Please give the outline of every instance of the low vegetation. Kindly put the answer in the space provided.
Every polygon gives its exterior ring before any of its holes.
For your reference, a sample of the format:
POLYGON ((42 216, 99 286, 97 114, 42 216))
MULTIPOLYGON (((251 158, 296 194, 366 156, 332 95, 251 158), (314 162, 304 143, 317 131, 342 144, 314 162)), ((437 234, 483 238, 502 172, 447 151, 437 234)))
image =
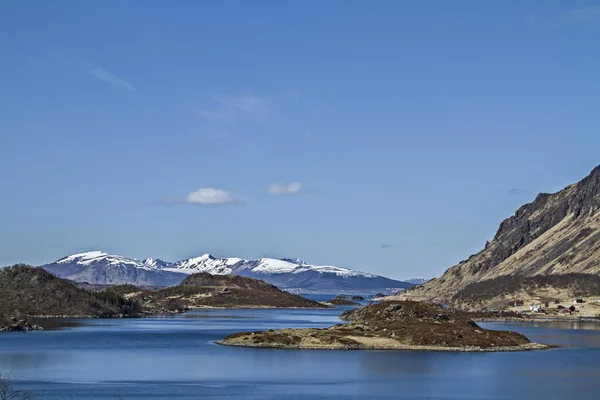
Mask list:
POLYGON ((600 295, 600 276, 585 274, 571 273, 559 275, 541 275, 526 277, 515 275, 503 276, 471 284, 456 293, 451 300, 451 304, 456 307, 481 309, 494 302, 499 303, 504 302, 507 306, 510 300, 516 300, 524 294, 535 296, 546 291, 551 290, 562 293, 567 297, 596 296, 600 295))
POLYGON ((388 301, 345 312, 341 317, 350 323, 333 326, 327 329, 287 329, 256 332, 238 333, 227 337, 218 343, 226 345, 256 347, 326 349, 384 349, 397 350, 401 349, 455 351, 510 351, 545 348, 547 346, 532 343, 522 334, 505 331, 493 331, 480 328, 471 318, 469 313, 447 310, 438 305, 411 301, 388 301))
POLYGON ((156 312, 165 311, 180 311, 188 308, 203 307, 268 307, 291 308, 324 308, 328 307, 317 302, 283 291, 265 281, 234 275, 213 275, 206 273, 197 273, 189 276, 178 286, 149 291, 141 291, 131 294, 124 294, 144 305, 145 309, 156 312))
POLYGON ((57 277, 40 268, 35 268, 24 265, 18 265, 0 270, 0 329, 11 330, 10 328, 15 326, 15 321, 22 328, 26 328, 28 323, 24 320, 31 316, 57 316, 61 317, 76 316, 111 316, 123 314, 128 315, 139 313, 140 307, 136 301, 126 299, 116 293, 104 292, 95 292, 79 288, 72 282, 57 277))

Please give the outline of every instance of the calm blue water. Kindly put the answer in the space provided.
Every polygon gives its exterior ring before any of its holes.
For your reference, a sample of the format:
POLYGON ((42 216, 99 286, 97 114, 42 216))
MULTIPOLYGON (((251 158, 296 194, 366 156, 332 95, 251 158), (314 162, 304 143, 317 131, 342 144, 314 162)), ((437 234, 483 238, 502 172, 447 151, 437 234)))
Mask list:
POLYGON ((247 399, 596 399, 600 397, 600 326, 591 324, 576 326, 571 324, 533 325, 485 324, 490 328, 518 330, 534 340, 566 346, 558 349, 533 352, 507 353, 454 353, 355 351, 313 351, 233 348, 216 345, 212 342, 237 331, 290 327, 326 327, 338 322, 338 310, 210 310, 191 312, 176 317, 111 320, 81 320, 83 325, 65 330, 0 334, 0 372, 9 372, 19 379, 19 387, 33 392, 40 400, 63 399, 247 399))

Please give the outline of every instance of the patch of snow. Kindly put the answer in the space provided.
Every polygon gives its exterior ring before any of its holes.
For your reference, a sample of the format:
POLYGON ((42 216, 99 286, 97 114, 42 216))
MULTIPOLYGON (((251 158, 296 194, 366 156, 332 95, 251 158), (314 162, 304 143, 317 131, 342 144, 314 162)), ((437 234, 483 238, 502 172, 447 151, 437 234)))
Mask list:
POLYGON ((57 261, 59 263, 68 263, 78 259, 82 261, 86 261, 103 257, 108 255, 107 253, 100 251, 93 251, 89 252, 74 254, 64 258, 57 261))
POLYGON ((155 270, 157 266, 148 265, 138 260, 110 254, 100 251, 91 251, 93 252, 80 253, 69 256, 59 260, 55 263, 60 264, 74 264, 86 266, 94 264, 103 263, 110 267, 131 266, 137 268, 148 270, 155 270))
POLYGON ((263 273, 271 273, 275 274, 288 273, 292 273, 299 267, 297 264, 291 263, 287 261, 276 259, 266 258, 262 258, 258 260, 257 259, 258 265, 250 269, 252 272, 263 273))

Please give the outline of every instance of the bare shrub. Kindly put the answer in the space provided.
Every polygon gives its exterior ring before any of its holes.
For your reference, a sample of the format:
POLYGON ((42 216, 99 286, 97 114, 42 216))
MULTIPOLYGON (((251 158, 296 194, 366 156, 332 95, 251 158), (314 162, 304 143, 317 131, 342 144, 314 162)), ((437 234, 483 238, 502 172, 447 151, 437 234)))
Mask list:
POLYGON ((17 390, 15 386, 15 379, 10 376, 10 374, 2 374, 0 377, 0 400, 33 400, 34 396, 30 393, 25 391, 17 390))

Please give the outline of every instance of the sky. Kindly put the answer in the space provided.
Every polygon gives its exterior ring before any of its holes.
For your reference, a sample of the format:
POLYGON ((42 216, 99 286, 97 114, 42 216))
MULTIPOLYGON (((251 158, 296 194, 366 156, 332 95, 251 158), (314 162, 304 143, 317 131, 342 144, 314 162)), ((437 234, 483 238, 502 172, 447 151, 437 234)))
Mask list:
POLYGON ((1 1, 0 7, 0 266, 22 262, 39 265, 73 253, 96 250, 138 258, 154 257, 173 261, 207 253, 222 257, 297 257, 314 264, 342 266, 396 278, 433 277, 482 248, 495 233, 501 221, 540 192, 554 192, 585 177, 600 161, 600 1, 325 1, 94 1, 1 1))

